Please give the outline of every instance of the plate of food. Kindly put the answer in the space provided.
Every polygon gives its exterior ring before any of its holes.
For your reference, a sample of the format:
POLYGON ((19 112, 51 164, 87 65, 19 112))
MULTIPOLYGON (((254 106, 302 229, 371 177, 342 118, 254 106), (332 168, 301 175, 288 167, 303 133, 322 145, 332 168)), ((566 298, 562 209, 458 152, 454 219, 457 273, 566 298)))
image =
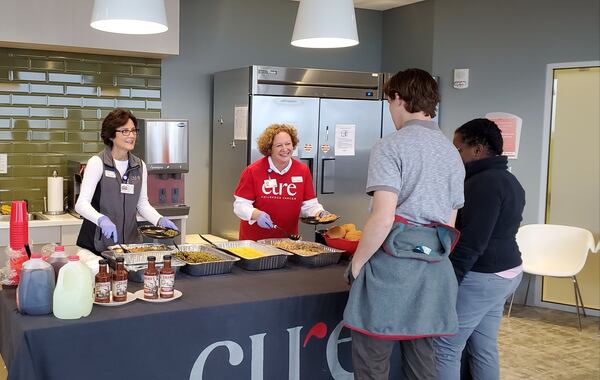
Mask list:
POLYGON ((96 302, 94 300, 94 304, 101 306, 109 306, 107 307, 121 306, 129 303, 132 302, 137 299, 136 295, 134 293, 128 292, 127 293, 127 297, 125 301, 120 301, 118 302, 113 300, 112 295, 112 291, 110 297, 110 302, 106 303, 96 302))
POLYGON ((332 223, 336 221, 341 217, 335 214, 329 214, 322 217, 317 216, 313 217, 306 217, 300 218, 301 222, 312 225, 323 224, 328 224, 332 223))
POLYGON ((145 290, 141 289, 135 292, 135 296, 139 299, 143 301, 154 303, 163 303, 172 301, 181 297, 182 296, 182 292, 176 289, 175 288, 173 297, 169 298, 160 298, 152 299, 144 298, 144 291, 145 290))
POLYGON ((158 226, 146 225, 148 226, 142 226, 138 228, 138 231, 144 236, 156 239, 170 239, 176 237, 180 235, 180 231, 164 227, 158 226))

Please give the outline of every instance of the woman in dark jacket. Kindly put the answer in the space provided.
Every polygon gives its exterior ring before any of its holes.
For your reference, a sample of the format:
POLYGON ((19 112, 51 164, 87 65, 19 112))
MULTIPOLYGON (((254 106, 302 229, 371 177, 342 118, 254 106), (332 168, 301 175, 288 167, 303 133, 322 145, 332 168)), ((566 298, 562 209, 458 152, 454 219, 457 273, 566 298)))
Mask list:
POLYGON ((465 205, 458 213, 456 226, 461 232, 460 240, 450 256, 459 285, 457 304, 459 331, 455 336, 440 338, 435 341, 437 378, 446 380, 459 379, 461 354, 466 345, 473 379, 499 380, 499 364, 497 346, 497 335, 506 298, 515 291, 522 278, 522 263, 516 237, 525 203, 525 193, 519 182, 508 170, 507 157, 502 156, 503 141, 500 130, 495 123, 487 119, 474 119, 456 129, 453 142, 459 151, 466 168, 465 188, 465 205))

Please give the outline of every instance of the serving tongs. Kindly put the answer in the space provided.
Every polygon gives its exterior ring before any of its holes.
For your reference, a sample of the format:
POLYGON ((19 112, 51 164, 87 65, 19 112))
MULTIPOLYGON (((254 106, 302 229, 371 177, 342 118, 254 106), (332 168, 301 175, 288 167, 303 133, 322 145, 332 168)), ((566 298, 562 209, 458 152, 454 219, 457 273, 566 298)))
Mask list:
POLYGON ((296 241, 301 239, 301 236, 297 234, 291 234, 279 226, 277 225, 272 226, 276 229, 278 229, 284 233, 290 240, 296 241))
POLYGON ((123 251, 123 253, 131 253, 131 251, 125 248, 121 243, 117 243, 119 246, 123 251))

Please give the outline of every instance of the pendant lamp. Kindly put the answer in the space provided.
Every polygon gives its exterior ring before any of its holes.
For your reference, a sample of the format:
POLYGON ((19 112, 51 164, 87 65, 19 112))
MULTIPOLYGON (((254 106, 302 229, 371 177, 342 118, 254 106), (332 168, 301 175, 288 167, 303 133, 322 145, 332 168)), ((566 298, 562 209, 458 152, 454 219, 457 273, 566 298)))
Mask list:
POLYGON ((168 30, 164 0, 95 0, 90 25, 92 28, 108 32, 124 34, 153 34, 162 33, 168 30))
POLYGON ((353 0, 300 0, 299 6, 291 43, 293 46, 309 48, 335 48, 353 46, 359 44, 353 0))

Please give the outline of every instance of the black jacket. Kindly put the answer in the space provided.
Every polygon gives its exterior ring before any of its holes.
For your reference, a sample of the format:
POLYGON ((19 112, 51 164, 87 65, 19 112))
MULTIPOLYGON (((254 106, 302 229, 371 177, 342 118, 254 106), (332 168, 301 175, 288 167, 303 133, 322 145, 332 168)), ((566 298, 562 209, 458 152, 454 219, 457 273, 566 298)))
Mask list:
POLYGON ((518 181, 507 169, 507 158, 503 156, 494 156, 466 164, 466 174, 464 190, 465 194, 465 203, 463 208, 458 211, 456 226, 460 231, 461 235, 458 243, 450 256, 459 284, 467 272, 472 271, 486 273, 495 273, 516 267, 522 263, 521 256, 515 237, 521 222, 525 201, 525 194, 524 190, 518 181))

